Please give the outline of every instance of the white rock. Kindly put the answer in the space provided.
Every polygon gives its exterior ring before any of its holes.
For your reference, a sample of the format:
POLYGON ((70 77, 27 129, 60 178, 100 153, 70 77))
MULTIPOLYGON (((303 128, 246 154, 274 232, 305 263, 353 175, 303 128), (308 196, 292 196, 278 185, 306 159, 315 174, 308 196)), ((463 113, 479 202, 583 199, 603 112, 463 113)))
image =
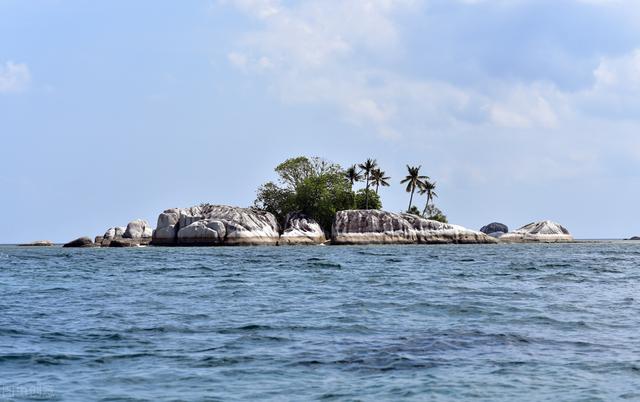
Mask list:
POLYGON ((545 243, 568 242, 573 242, 574 239, 567 229, 557 223, 546 220, 547 221, 536 222, 526 225, 517 230, 505 234, 500 237, 500 242, 513 243, 519 243, 538 242, 545 243))
POLYGON ((332 229, 332 243, 337 244, 417 244, 478 243, 496 243, 497 241, 483 233, 464 228, 456 225, 446 224, 409 214, 401 214, 377 210, 348 210, 337 212, 332 229))
POLYGON ((284 245, 320 244, 324 243, 326 240, 324 232, 318 223, 314 220, 302 214, 295 213, 287 215, 285 229, 280 238, 279 244, 284 245))
POLYGON ((122 237, 125 238, 134 239, 151 238, 153 231, 148 221, 140 219, 138 219, 129 223, 122 237))
POLYGON ((207 205, 188 208, 167 210, 158 217, 158 226, 153 235, 153 245, 160 245, 256 245, 265 244, 276 245, 279 237, 279 228, 275 217, 269 213, 248 208, 243 208, 220 205, 207 205), (181 230, 191 227, 187 232, 181 230), (224 226, 224 231, 220 228, 220 224, 224 226), (215 231, 217 236, 210 232, 215 231), (196 223, 200 223, 192 227, 196 223))
POLYGON ((223 243, 226 232, 226 228, 223 222, 216 220, 199 220, 179 230, 177 234, 178 243, 185 243, 195 245, 198 243, 206 244, 223 243))
POLYGON ((123 227, 113 227, 109 229, 108 229, 103 236, 103 240, 112 240, 118 238, 122 238, 124 234, 126 229, 123 227))

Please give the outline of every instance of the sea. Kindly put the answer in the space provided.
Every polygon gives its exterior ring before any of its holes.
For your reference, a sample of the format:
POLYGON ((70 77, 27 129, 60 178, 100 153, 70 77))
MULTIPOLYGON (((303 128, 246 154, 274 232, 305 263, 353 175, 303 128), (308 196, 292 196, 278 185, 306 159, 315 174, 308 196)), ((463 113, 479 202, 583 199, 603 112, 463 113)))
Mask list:
POLYGON ((44 400, 63 401, 457 401, 585 401, 640 400, 640 242, 602 241, 565 244, 263 247, 82 249, 0 246, 0 401, 44 400))

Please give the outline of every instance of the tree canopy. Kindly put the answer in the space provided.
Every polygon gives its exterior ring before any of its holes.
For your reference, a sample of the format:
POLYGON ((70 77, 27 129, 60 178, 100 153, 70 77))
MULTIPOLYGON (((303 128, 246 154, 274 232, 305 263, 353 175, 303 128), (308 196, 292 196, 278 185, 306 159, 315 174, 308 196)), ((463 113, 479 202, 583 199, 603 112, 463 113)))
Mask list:
MULTIPOLYGON (((278 175, 278 183, 268 182, 259 187, 254 205, 257 208, 273 213, 283 226, 288 214, 294 212, 301 212, 314 219, 326 230, 330 229, 333 220, 337 211, 356 208, 356 194, 352 190, 351 181, 346 172, 337 164, 332 163, 318 157, 310 157, 301 156, 289 159, 278 165, 275 170, 278 175)), ((375 207, 381 207, 379 197, 376 196, 375 207)), ((369 190, 370 204, 375 193, 369 190)), ((366 197, 366 193, 362 193, 362 197, 366 197)))

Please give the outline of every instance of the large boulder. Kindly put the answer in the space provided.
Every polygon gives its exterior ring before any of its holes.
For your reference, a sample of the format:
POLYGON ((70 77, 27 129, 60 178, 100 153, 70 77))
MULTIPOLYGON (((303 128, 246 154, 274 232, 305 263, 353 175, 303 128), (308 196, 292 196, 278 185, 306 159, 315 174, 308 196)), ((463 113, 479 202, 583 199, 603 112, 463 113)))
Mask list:
POLYGON ((164 245, 172 245, 176 243, 177 237, 177 233, 179 226, 180 217, 182 209, 174 208, 173 209, 169 209, 160 214, 157 221, 157 226, 153 233, 153 244, 164 245))
POLYGON ((94 245, 93 241, 88 237, 81 237, 63 245, 63 247, 68 248, 80 248, 93 247, 94 245))
POLYGON ((105 232, 103 236, 96 236, 95 240, 95 244, 99 246, 105 247, 109 247, 111 242, 118 239, 122 239, 126 229, 123 227, 112 227, 105 232))
POLYGON ((500 242, 515 243, 547 243, 570 242, 574 241, 573 237, 566 228, 557 223, 546 220, 547 221, 536 222, 526 225, 517 230, 508 233, 500 237, 500 242))
POLYGON ((279 245, 306 245, 321 244, 326 241, 325 235, 323 230, 317 222, 304 214, 296 213, 292 213, 287 216, 286 220, 285 229, 280 238, 279 245))
POLYGON ((19 245, 19 246, 28 247, 50 247, 54 245, 54 243, 50 241, 46 240, 38 240, 30 243, 20 244, 19 245))
POLYGON ((441 244, 458 243, 462 244, 493 243, 497 241, 483 233, 464 228, 456 225, 447 224, 406 213, 401 214, 378 210, 347 210, 337 212, 332 228, 332 244, 441 244))
POLYGON ((480 232, 484 233, 494 238, 498 238, 505 234, 509 232, 509 230, 507 226, 501 223, 494 222, 480 228, 480 232))
POLYGON ((138 239, 151 238, 153 230, 151 226, 147 220, 138 219, 131 222, 129 222, 122 236, 123 238, 130 239, 138 239))
POLYGON ((249 208, 243 208, 220 205, 204 204, 196 207, 168 209, 159 215, 157 228, 153 233, 152 245, 169 246, 204 246, 227 245, 276 245, 279 238, 279 227, 275 216, 270 213, 249 208))

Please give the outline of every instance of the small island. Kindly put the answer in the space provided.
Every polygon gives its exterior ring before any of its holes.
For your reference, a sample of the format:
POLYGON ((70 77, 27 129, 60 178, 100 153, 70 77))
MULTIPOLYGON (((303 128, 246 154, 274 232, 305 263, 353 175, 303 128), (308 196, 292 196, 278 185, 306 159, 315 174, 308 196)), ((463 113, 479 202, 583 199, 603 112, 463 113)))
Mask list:
POLYGON ((168 209, 159 214, 155 230, 146 220, 134 220, 126 226, 113 227, 94 239, 83 237, 68 243, 63 247, 122 247, 157 246, 170 247, 203 246, 310 245, 414 244, 483 244, 541 242, 547 243, 570 242, 574 239, 566 229, 557 223, 546 221, 532 223, 510 233, 506 225, 494 222, 477 231, 448 223, 446 215, 434 205, 436 183, 421 173, 421 166, 407 166, 407 175, 400 181, 409 197, 408 209, 402 212, 383 211, 378 188, 390 186, 389 178, 373 158, 346 168, 317 157, 302 156, 286 160, 274 169, 279 178, 277 182, 268 182, 258 188, 256 200, 250 208, 205 203, 192 207, 168 209), (414 203, 418 196, 425 196, 424 206, 421 211, 414 203), (364 187, 354 191, 354 185, 364 182, 364 187))

